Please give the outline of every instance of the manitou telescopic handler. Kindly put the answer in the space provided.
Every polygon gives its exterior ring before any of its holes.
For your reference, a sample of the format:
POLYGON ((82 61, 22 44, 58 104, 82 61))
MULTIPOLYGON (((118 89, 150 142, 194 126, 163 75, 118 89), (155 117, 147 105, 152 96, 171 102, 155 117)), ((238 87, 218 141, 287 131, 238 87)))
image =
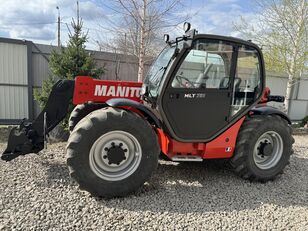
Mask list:
POLYGON ((185 35, 178 37, 173 41, 169 41, 169 35, 165 35, 166 46, 149 69, 144 83, 100 80, 82 76, 77 77, 73 80, 61 80, 54 85, 46 106, 33 123, 23 121, 19 127, 13 128, 10 134, 7 148, 2 155, 3 160, 9 161, 20 155, 38 152, 43 149, 47 134, 66 116, 71 99, 76 106, 70 117, 69 128, 71 132, 66 149, 67 155, 67 163, 71 177, 78 182, 81 188, 96 196, 109 197, 124 196, 138 189, 150 176, 157 166, 160 153, 172 161, 199 161, 216 158, 228 158, 236 173, 245 179, 265 182, 273 179, 284 170, 292 153, 293 138, 290 120, 287 115, 273 107, 266 105, 270 101, 284 102, 284 97, 270 95, 269 89, 265 87, 265 72, 263 56, 259 47, 252 42, 230 37, 202 34, 198 34, 196 30, 190 30, 190 23, 184 23, 185 35))

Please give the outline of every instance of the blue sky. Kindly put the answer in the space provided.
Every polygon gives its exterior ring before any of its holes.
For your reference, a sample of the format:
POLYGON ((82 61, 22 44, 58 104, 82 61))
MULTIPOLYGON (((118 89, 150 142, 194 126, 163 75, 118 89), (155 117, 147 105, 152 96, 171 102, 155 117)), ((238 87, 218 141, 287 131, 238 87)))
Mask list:
MULTIPOLYGON (((76 16, 76 0, 1 0, 0 16, 0 36, 5 37, 30 40, 39 43, 57 45, 57 11, 56 6, 60 6, 61 20, 61 36, 62 44, 66 44, 68 30, 65 23, 70 23, 71 18, 76 16)), ((174 13, 180 15, 190 13, 195 15, 189 20, 193 27, 198 29, 199 33, 212 33, 240 37, 240 34, 233 29, 233 24, 243 16, 249 21, 253 21, 255 16, 253 9, 252 1, 248 0, 186 0, 182 3, 186 6, 174 13)), ((113 30, 112 25, 113 20, 117 20, 118 16, 116 13, 111 11, 108 7, 108 1, 100 0, 80 0, 80 14, 84 21, 84 28, 88 30, 89 40, 87 47, 91 49, 97 49, 97 45, 96 41, 112 38, 109 32, 113 30)), ((169 29, 164 32, 175 33, 180 33, 178 28, 174 30, 169 29)))

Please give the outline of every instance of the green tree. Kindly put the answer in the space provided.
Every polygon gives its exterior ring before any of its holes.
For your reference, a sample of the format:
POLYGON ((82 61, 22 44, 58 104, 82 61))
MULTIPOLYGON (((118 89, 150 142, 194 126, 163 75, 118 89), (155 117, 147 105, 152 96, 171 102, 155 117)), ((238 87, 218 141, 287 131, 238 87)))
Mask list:
POLYGON ((245 19, 235 25, 236 29, 242 33, 247 38, 251 39, 263 47, 263 51, 266 63, 267 70, 283 72, 288 73, 288 80, 285 101, 285 108, 288 112, 292 87, 300 77, 302 75, 307 72, 308 68, 308 5, 307 0, 254 0, 256 4, 256 17, 253 25, 249 24, 245 19))
MULTIPOLYGON (((34 90, 34 97, 41 107, 43 108, 46 104, 52 88, 56 81, 63 79, 67 79, 71 80, 78 76, 89 76, 94 78, 98 78, 104 72, 103 68, 98 68, 96 64, 92 54, 85 49, 85 44, 88 39, 87 34, 82 33, 82 28, 83 24, 82 20, 77 19, 77 23, 73 18, 71 25, 73 29, 73 33, 69 32, 69 39, 67 47, 61 47, 60 50, 54 49, 51 53, 49 60, 49 67, 51 71, 49 78, 43 82, 41 90, 34 90)), ((64 128, 67 128, 68 116, 62 124, 64 128)), ((73 105, 70 105, 69 110, 68 117, 73 108, 73 105)))

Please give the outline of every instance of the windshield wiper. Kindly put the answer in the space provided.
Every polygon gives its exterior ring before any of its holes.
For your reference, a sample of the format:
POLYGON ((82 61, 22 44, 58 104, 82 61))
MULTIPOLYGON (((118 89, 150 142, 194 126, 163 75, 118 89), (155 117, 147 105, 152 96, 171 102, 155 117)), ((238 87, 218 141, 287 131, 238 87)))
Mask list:
MULTIPOLYGON (((152 78, 154 80, 155 80, 156 76, 163 70, 165 69, 165 67, 161 67, 161 68, 157 70, 155 74, 152 78)), ((151 82, 151 81, 150 80, 150 82, 151 82)), ((153 82, 154 82, 155 81, 153 81, 153 82)))

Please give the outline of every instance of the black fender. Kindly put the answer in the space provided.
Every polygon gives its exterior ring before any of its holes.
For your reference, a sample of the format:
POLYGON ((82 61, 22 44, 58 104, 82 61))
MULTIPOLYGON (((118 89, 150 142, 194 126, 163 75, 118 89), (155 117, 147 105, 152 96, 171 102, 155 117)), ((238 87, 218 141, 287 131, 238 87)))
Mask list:
POLYGON ((291 121, 288 115, 274 107, 266 105, 258 105, 256 106, 249 111, 256 115, 273 115, 273 114, 281 116, 284 119, 290 124, 291 124, 291 121))
POLYGON ((159 128, 161 127, 161 122, 154 113, 150 110, 143 104, 140 103, 133 100, 128 99, 124 98, 116 98, 106 101, 106 103, 107 105, 113 107, 126 107, 124 106, 132 107, 138 110, 146 117, 149 122, 159 128))

